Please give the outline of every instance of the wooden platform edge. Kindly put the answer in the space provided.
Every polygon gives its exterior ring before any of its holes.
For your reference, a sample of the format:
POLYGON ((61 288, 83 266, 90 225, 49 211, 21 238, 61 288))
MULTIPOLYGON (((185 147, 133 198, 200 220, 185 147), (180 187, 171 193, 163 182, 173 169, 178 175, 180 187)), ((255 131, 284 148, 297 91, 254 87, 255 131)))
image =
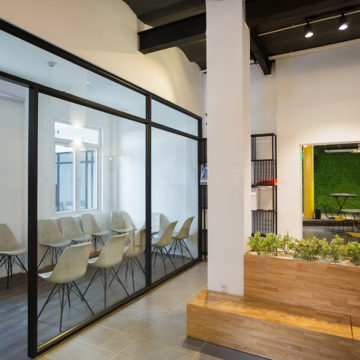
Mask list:
POLYGON ((187 336, 204 341, 275 360, 305 359, 318 360, 346 360, 355 359, 360 360, 360 338, 353 339, 350 318, 348 323, 350 336, 339 336, 283 324, 248 316, 225 312, 224 308, 237 299, 242 298, 237 296, 212 292, 204 290, 187 303, 187 336), (218 308, 211 298, 212 294, 217 299, 223 297, 224 301, 218 308))

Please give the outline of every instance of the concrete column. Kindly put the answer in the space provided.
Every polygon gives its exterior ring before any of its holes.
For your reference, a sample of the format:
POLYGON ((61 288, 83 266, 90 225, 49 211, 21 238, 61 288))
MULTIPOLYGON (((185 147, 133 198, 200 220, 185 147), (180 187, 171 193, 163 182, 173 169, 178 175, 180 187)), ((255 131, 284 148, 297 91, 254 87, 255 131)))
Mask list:
POLYGON ((314 151, 313 146, 305 146, 304 149, 304 218, 308 218, 312 219, 314 215, 314 151))
POLYGON ((243 294, 243 256, 247 239, 251 231, 251 197, 250 178, 251 174, 250 155, 250 50, 249 29, 245 23, 244 2, 240 0, 207 0, 207 103, 208 125, 208 167, 209 171, 208 186, 208 199, 209 203, 208 218, 208 279, 209 289, 241 295, 243 294))

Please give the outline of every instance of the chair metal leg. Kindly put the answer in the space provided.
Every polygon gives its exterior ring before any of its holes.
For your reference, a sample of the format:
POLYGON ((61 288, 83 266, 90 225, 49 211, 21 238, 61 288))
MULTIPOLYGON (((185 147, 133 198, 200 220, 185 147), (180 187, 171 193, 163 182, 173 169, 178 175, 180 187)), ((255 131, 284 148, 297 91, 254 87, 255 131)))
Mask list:
POLYGON ((165 253, 164 256, 167 256, 170 260, 175 269, 176 269, 176 266, 172 258, 171 257, 170 253, 165 249, 165 253))
POLYGON ((75 282, 74 281, 70 284, 73 285, 77 292, 78 292, 78 296, 80 297, 82 301, 84 301, 86 305, 92 314, 93 316, 94 314, 94 313, 90 306, 86 300, 83 293, 80 290, 75 282))
POLYGON ((22 268, 26 273, 28 272, 26 268, 22 262, 21 261, 19 257, 17 256, 15 256, 15 260, 20 268, 22 268))
POLYGON ((56 294, 56 293, 55 289, 56 291, 58 287, 58 284, 55 284, 52 289, 48 297, 42 307, 39 313, 37 318, 39 319, 39 318, 46 306, 52 299, 56 294))
POLYGON ((48 253, 50 249, 49 247, 48 247, 45 252, 39 264, 38 265, 37 269, 41 268, 40 267, 40 266, 48 253))
POLYGON ((145 271, 139 259, 136 257, 135 259, 142 272, 145 274, 143 275, 146 275, 145 271))
POLYGON ((192 260, 194 259, 186 243, 186 239, 183 240, 183 246, 184 244, 185 248, 188 252, 189 253, 192 260))
POLYGON ((134 275, 133 260, 132 258, 130 262, 131 270, 132 280, 133 292, 135 292, 135 288, 134 275))
POLYGON ((60 333, 62 332, 62 328, 63 312, 65 304, 64 299, 65 288, 65 284, 61 284, 60 286, 59 284, 60 290, 60 294, 59 292, 60 298, 60 324, 59 329, 60 333))
POLYGON ((85 290, 83 294, 84 297, 87 292, 89 288, 95 279, 98 274, 99 270, 99 268, 97 268, 88 285, 85 290))
POLYGON ((110 271, 112 270, 114 274, 113 281, 116 277, 116 279, 120 284, 123 288, 127 296, 129 296, 129 294, 126 288, 118 275, 118 273, 119 272, 115 271, 114 267, 109 268, 111 269, 110 271))
POLYGON ((162 260, 165 274, 167 274, 165 260, 163 250, 163 248, 160 248, 160 253, 162 260))

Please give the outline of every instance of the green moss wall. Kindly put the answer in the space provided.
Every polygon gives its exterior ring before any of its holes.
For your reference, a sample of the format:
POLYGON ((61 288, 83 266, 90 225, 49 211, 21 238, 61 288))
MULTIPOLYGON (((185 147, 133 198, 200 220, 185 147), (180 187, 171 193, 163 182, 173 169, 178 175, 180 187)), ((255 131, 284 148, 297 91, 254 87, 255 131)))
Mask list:
POLYGON ((338 206, 335 199, 328 196, 329 193, 351 193, 358 194, 359 198, 352 198, 348 199, 345 205, 345 208, 360 208, 360 154, 356 153, 326 153, 322 150, 315 150, 316 157, 315 180, 315 208, 319 208, 323 209, 325 207, 336 210, 338 206))

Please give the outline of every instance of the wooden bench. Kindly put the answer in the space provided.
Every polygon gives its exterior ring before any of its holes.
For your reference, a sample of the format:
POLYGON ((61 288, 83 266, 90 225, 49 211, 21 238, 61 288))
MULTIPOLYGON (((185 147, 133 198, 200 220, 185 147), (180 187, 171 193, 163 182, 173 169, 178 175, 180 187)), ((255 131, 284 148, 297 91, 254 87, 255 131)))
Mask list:
POLYGON ((276 360, 284 359, 289 360, 347 360, 360 359, 360 318, 303 307, 256 299, 204 290, 187 304, 187 335, 193 338, 276 360))

